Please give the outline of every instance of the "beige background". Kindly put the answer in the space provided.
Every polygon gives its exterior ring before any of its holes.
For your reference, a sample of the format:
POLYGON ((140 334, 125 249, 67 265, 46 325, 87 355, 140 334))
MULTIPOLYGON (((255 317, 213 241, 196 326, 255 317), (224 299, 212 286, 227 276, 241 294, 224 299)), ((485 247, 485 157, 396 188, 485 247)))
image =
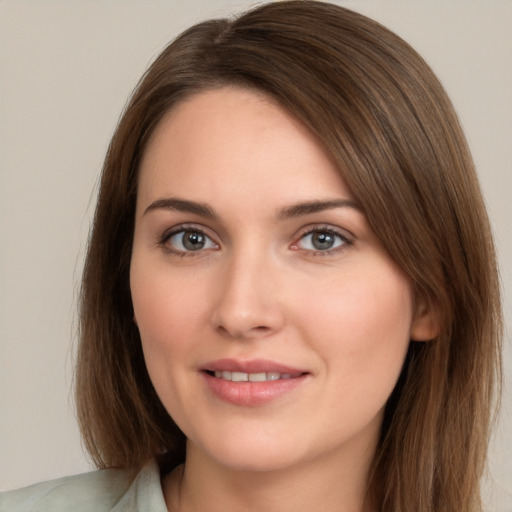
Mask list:
MULTIPOLYGON (((145 67, 169 39, 195 21, 234 12, 251 5, 251 1, 217 0, 158 1, 130 0, 122 1, 14 0, 0 2, 0 490, 89 469, 76 429, 70 388, 72 380, 75 300, 88 228, 94 205, 94 188, 108 141, 127 97, 145 67)), ((508 0, 415 0, 348 0, 341 3, 381 21, 414 45, 439 75, 452 98, 464 124, 475 157, 496 234, 502 268, 507 323, 510 331, 512 288, 512 240, 510 195, 512 191, 512 2, 508 0)), ((485 484, 491 511, 512 511, 512 354, 510 334, 506 334, 506 393, 491 459, 491 480, 485 484)))

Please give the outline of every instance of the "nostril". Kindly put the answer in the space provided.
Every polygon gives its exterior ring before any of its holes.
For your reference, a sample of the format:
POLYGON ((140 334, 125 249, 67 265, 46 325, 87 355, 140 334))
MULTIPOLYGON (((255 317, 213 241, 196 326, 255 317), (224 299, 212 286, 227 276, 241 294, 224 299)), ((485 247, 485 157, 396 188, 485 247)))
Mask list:
POLYGON ((218 331, 223 335, 229 335, 229 332, 223 325, 219 325, 217 328, 218 331))
POLYGON ((224 337, 237 338, 249 338, 255 335, 265 335, 272 331, 271 327, 264 325, 259 325, 252 327, 238 326, 234 325, 230 328, 223 325, 218 325, 216 329, 219 334, 224 337))

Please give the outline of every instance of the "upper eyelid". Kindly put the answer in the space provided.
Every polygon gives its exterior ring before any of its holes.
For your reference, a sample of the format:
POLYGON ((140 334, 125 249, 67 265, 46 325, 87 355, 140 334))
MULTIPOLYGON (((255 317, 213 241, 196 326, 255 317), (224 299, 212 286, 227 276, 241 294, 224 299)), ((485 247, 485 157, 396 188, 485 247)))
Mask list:
POLYGON ((295 240, 312 233, 319 231, 326 231, 331 232, 337 234, 342 237, 347 239, 352 240, 356 238, 354 234, 350 230, 336 226, 326 223, 320 223, 318 224, 312 224, 304 227, 299 230, 295 236, 295 240))
POLYGON ((182 224, 179 224, 170 228, 166 229, 162 234, 160 238, 162 239, 167 239, 172 236, 181 232, 186 231, 196 231, 201 233, 205 235, 213 240, 215 236, 211 234, 211 230, 203 226, 193 223, 186 223, 182 224))

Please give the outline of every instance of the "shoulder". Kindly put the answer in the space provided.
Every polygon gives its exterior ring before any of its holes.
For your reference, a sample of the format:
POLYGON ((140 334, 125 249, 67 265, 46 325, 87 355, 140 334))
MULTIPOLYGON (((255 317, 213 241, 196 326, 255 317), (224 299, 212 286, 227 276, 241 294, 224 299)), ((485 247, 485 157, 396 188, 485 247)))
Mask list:
POLYGON ((161 488, 159 470, 155 462, 151 461, 140 470, 139 474, 129 470, 106 469, 36 484, 17 490, 0 493, 0 512, 67 512, 71 510, 75 512, 115 512, 119 511, 134 512, 145 510, 166 511, 161 488))

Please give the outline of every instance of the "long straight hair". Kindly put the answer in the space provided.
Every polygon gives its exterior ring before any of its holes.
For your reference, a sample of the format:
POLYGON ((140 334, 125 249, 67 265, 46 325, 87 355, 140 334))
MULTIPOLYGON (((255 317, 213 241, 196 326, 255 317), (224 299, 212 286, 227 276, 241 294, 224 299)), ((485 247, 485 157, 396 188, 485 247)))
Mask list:
POLYGON ((222 19, 201 23, 184 32, 159 55, 140 81, 118 125, 106 157, 83 277, 80 308, 80 336, 76 380, 78 416, 85 445, 98 467, 138 467, 150 457, 160 456, 167 468, 184 461, 185 439, 158 399, 145 367, 139 335, 133 320, 129 276, 139 164, 151 134, 164 115, 180 100, 204 90, 226 85, 250 88, 267 94, 302 121, 325 145, 384 247, 412 281, 416 296, 424 299, 439 317, 439 336, 427 343, 411 342, 402 373, 388 404, 378 447, 368 482, 368 499, 376 510, 390 512, 476 512, 481 510, 479 482, 485 463, 493 397, 500 375, 501 314, 498 279, 491 230, 468 147, 453 107, 439 82, 422 58, 403 40, 374 21, 346 9, 322 2, 286 1, 264 5, 231 20, 222 19))

